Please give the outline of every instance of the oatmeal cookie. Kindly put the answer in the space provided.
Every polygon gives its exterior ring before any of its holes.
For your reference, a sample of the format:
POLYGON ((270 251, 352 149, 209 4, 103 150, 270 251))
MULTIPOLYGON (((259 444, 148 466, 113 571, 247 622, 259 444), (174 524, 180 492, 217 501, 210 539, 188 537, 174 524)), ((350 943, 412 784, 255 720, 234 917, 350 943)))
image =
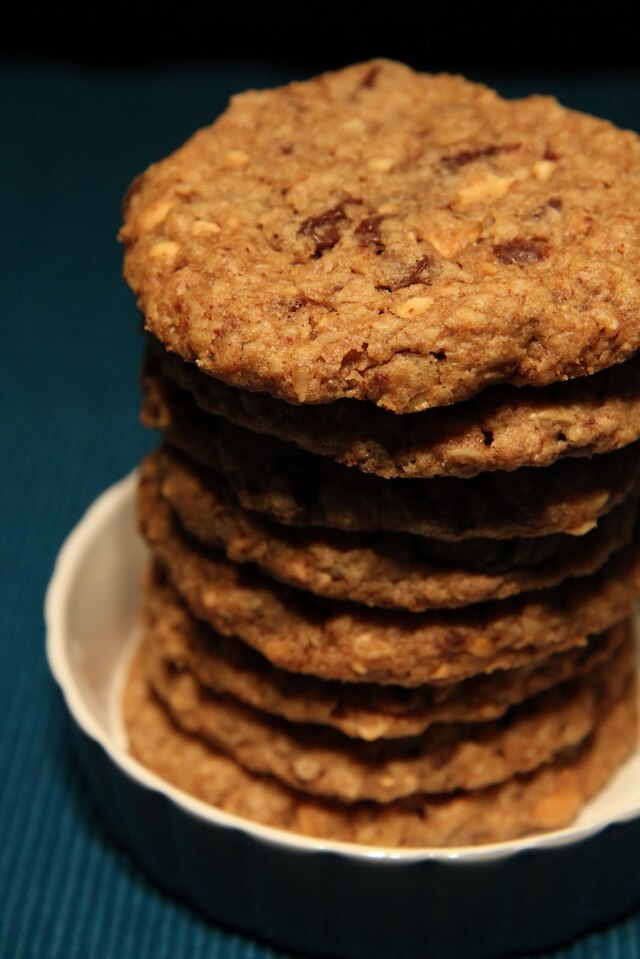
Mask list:
POLYGON ((415 614, 398 611, 377 610, 312 596, 270 580, 258 571, 229 562, 222 554, 204 550, 182 531, 171 510, 143 465, 139 489, 139 519, 141 531, 156 559, 167 569, 171 580, 194 614, 225 635, 235 635, 263 653, 272 663, 294 672, 310 673, 324 679, 416 685, 426 682, 451 682, 494 669, 515 667, 573 646, 584 645, 589 635, 601 632, 630 615, 640 588, 640 546, 635 542, 618 553, 594 575, 570 580, 554 588, 468 608, 415 614))
POLYGON ((139 660, 135 661, 129 674, 123 696, 123 714, 131 752, 137 760, 172 785, 228 813, 304 835, 349 842, 392 847, 450 846, 488 843, 515 838, 525 834, 567 826, 589 798, 601 789, 636 746, 638 727, 636 683, 631 683, 619 701, 602 718, 592 736, 531 773, 513 777, 505 782, 485 789, 442 796, 416 796, 382 805, 366 801, 348 806, 304 795, 267 776, 251 774, 197 737, 178 730, 149 690, 139 660))
POLYGON ((211 472, 205 474, 167 451, 151 456, 148 469, 155 472, 161 489, 185 529, 204 545, 223 550, 230 561, 256 564, 275 579, 322 596, 349 600, 373 607, 403 608, 417 613, 432 608, 453 608, 555 585, 570 577, 591 574, 632 538, 638 502, 634 495, 601 519, 597 526, 582 538, 560 535, 511 541, 468 540, 460 544, 450 544, 404 534, 351 534, 318 529, 304 530, 282 526, 240 507, 222 478, 211 472))
POLYGON ((199 371, 197 366, 156 347, 149 350, 148 368, 158 369, 191 394, 200 408, 225 418, 242 427, 295 443, 298 447, 384 478, 427 478, 440 475, 470 477, 489 470, 512 470, 526 466, 545 467, 562 457, 602 454, 636 441, 640 436, 640 359, 634 359, 593 375, 541 388, 494 387, 464 403, 399 417, 368 403, 344 400, 329 404, 297 406, 275 399, 266 393, 235 389, 199 371))
POLYGON ((456 76, 420 74, 400 64, 378 59, 277 89, 241 93, 213 125, 195 134, 181 149, 148 169, 129 190, 120 237, 125 245, 125 274, 152 333, 169 349, 233 386, 264 391, 292 403, 322 403, 345 397, 367 400, 400 414, 465 400, 495 382, 537 386, 592 373, 630 358, 640 345, 640 222, 636 213, 640 191, 640 138, 605 121, 566 109, 547 96, 507 101, 486 87, 456 76))
POLYGON ((553 533, 584 534, 635 488, 640 472, 640 443, 609 454, 577 460, 563 460, 546 469, 526 468, 512 472, 485 473, 473 479, 439 478, 428 480, 384 480, 296 449, 293 445, 253 433, 199 410, 186 394, 165 378, 148 376, 143 379, 144 395, 142 418, 146 426, 160 430, 167 441, 204 466, 222 473, 243 508, 266 514, 284 525, 325 527, 351 531, 367 530, 404 532, 451 541, 482 537, 495 539, 544 536, 553 533))
POLYGON ((240 640, 217 633, 207 624, 194 618, 164 576, 156 568, 146 584, 144 609, 145 631, 158 653, 176 673, 185 670, 192 673, 202 685, 219 694, 228 694, 262 711, 299 723, 313 723, 331 726, 350 736, 368 741, 417 736, 436 723, 456 723, 483 722, 498 719, 511 707, 564 681, 587 674, 606 660, 633 634, 628 620, 599 636, 592 637, 586 646, 555 654, 530 666, 511 670, 500 670, 446 686, 425 685, 413 688, 323 680, 275 668, 267 659, 240 640))
POLYGON ((627 642, 612 658, 587 675, 554 688, 511 710, 501 720, 471 724, 436 724, 417 737, 369 742, 357 741, 327 727, 296 724, 267 715, 228 696, 219 696, 202 686, 189 671, 176 671, 161 657, 152 638, 144 645, 145 671, 152 688, 179 727, 199 735, 251 772, 266 773, 300 791, 350 803, 365 799, 385 803, 417 793, 445 793, 482 788, 531 770, 551 760, 555 754, 584 740, 593 730, 604 709, 619 698, 635 667, 635 644, 627 642))

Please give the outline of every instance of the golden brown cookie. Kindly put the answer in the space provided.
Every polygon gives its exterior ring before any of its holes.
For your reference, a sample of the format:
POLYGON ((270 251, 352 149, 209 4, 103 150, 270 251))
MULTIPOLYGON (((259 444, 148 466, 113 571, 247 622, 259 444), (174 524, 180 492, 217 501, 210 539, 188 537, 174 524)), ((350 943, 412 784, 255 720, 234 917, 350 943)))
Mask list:
POLYGON ((417 796, 380 806, 369 801, 348 806, 300 794, 271 778, 250 773, 197 738, 178 730, 150 692, 138 660, 134 661, 123 695, 123 712, 131 753, 143 764, 174 786, 227 812, 268 825, 303 834, 341 841, 396 847, 430 847, 490 843, 540 831, 560 828, 570 823, 587 800, 601 789, 636 746, 638 727, 636 683, 631 683, 619 701, 602 717, 592 737, 532 773, 514 777, 501 784, 481 790, 440 797, 417 796))
POLYGON ((510 470, 529 466, 544 467, 565 456, 588 456, 605 453, 636 441, 640 435, 640 360, 636 358, 593 375, 541 388, 492 387, 467 402, 400 417, 367 403, 342 400, 330 404, 298 406, 278 400, 263 392, 256 393, 230 387, 156 345, 149 349, 148 367, 162 372, 191 394, 201 408, 245 428, 293 442, 302 449, 386 478, 426 478, 443 475, 469 477, 488 470, 510 470))
POLYGON ((555 687, 514 708, 498 721, 470 724, 436 724, 420 736, 367 743, 350 738, 328 727, 296 724, 267 715, 227 696, 219 696, 206 689, 187 671, 176 672, 158 651, 151 636, 143 648, 146 677, 178 727, 201 736, 250 771, 270 775, 300 791, 349 803, 367 799, 382 803, 418 793, 442 793, 483 788, 549 762, 555 754, 584 740, 593 730, 602 712, 619 698, 635 667, 635 644, 631 640, 588 675, 555 687))
POLYGON ((201 684, 219 694, 228 694, 262 711, 300 723, 314 723, 332 726, 349 736, 369 741, 419 735, 435 723, 485 722, 500 718, 508 708, 567 680, 585 675, 609 658, 632 633, 627 620, 600 636, 592 637, 586 646, 553 655, 531 666, 513 670, 501 670, 446 686, 421 686, 411 689, 395 686, 325 681, 275 668, 264 657, 239 640, 221 635, 191 615, 169 583, 155 570, 146 584, 144 608, 145 635, 151 638, 158 653, 177 672, 190 671, 201 684))
POLYGON ((142 416, 146 426, 161 430, 166 440, 199 463, 223 475, 243 508, 266 514, 283 524, 298 526, 318 526, 351 531, 367 530, 405 532, 452 541, 483 537, 495 538, 536 537, 562 532, 580 535, 593 528, 599 517, 607 513, 635 488, 640 470, 640 447, 637 443, 613 453, 588 459, 561 461, 543 470, 534 468, 482 474, 474 479, 440 478, 429 480, 384 480, 296 449, 293 445, 262 436, 200 411, 184 392, 164 378, 147 376, 144 380, 145 398, 142 416))
POLYGON ((581 538, 561 535, 513 541, 468 540, 460 544, 446 544, 406 534, 351 534, 318 529, 304 530, 281 526, 241 507, 219 474, 200 472, 184 459, 166 451, 154 454, 147 468, 156 473, 160 487, 185 529, 206 546, 223 550, 230 561, 257 564, 269 575, 282 582, 329 598, 345 599, 375 607, 403 608, 417 613, 432 608, 453 608, 555 585, 569 577, 591 574, 632 538, 637 510, 637 498, 631 497, 600 520, 598 526, 581 538))
POLYGON ((194 614, 225 635, 236 635, 265 655, 272 663, 294 672, 310 673, 325 679, 417 685, 426 682, 451 682, 498 668, 513 668, 570 647, 584 644, 589 635, 603 631, 631 614, 640 586, 640 547, 635 543, 615 555, 597 574, 568 581, 555 588, 465 609, 412 614, 396 611, 376 610, 316 597, 273 582, 259 572, 233 564, 220 554, 203 550, 183 533, 152 477, 142 465, 139 493, 139 519, 142 533, 157 560, 167 569, 171 580, 194 614))
POLYGON ((494 382, 537 386, 594 372, 629 358, 640 347, 640 225, 638 218, 640 140, 605 121, 567 110, 549 97, 505 100, 485 87, 454 76, 420 74, 400 64, 378 60, 274 90, 253 91, 234 97, 225 114, 171 156, 148 169, 129 191, 121 237, 126 246, 125 272, 150 330, 168 347, 226 382, 296 403, 326 402, 342 397, 364 398, 401 414, 466 399, 494 382))

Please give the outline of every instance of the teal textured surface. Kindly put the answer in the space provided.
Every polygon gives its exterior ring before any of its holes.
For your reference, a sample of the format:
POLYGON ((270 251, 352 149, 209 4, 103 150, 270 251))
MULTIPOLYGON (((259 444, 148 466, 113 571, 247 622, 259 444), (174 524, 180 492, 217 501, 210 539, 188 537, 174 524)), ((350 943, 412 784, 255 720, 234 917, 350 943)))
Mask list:
MULTIPOLYGON (((116 242, 122 192, 137 172, 178 145, 193 129, 210 121, 223 108, 230 93, 250 86, 277 83, 290 78, 285 69, 237 66, 121 73, 105 73, 8 63, 0 67, 0 318, 2 333, 0 356, 0 523, 1 643, 0 700, 0 958, 5 959, 187 959, 275 959, 284 953, 212 926, 187 906, 158 891, 106 831, 73 760, 63 706, 45 664, 42 601, 58 546, 87 506, 107 486, 130 470, 153 441, 138 424, 137 368, 141 351, 138 314, 121 277, 121 252, 116 242)), ((640 129, 640 75, 560 78, 525 77, 495 82, 503 93, 553 92, 569 105, 605 116, 624 126, 640 129)), ((639 914, 549 955, 578 959, 640 956, 639 914)))

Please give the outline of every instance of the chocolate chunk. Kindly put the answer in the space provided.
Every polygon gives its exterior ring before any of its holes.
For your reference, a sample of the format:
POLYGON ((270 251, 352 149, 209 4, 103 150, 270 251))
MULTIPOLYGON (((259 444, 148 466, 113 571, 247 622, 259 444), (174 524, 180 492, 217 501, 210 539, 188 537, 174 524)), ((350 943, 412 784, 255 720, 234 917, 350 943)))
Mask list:
POLYGON ((449 171, 454 171, 467 164, 481 158, 494 156, 500 153, 507 152, 512 152, 516 150, 520 147, 520 143, 508 143, 506 144, 492 144, 470 150, 464 150, 454 154, 445 156, 441 158, 441 162, 449 171))
POLYGON ((419 283, 426 285, 431 283, 430 277, 423 276, 424 271, 428 269, 432 264, 432 259, 426 255, 417 260, 415 264, 401 281, 401 282, 395 285, 394 289, 401 289, 419 283))
POLYGON ((362 80, 360 85, 364 88, 370 89, 374 87, 377 78, 380 72, 381 68, 379 65, 374 65, 365 75, 362 80))
POLYGON ((355 230, 355 234, 358 238, 360 247, 371 247, 375 248, 377 252, 382 252, 385 247, 384 243, 380 234, 380 225, 383 219, 383 215, 372 215, 362 220, 355 230))
MULTIPOLYGON (((385 292, 392 292, 419 283, 426 285, 431 285, 431 278, 429 275, 425 276, 424 272, 430 268, 432 264, 432 259, 426 255, 417 260, 404 276, 397 281, 376 285, 376 289, 385 292)), ((433 355, 440 359, 438 354, 434 353, 433 355)), ((444 353, 441 357, 444 358, 444 353)))
POLYGON ((340 204, 320 214, 306 218, 302 223, 298 231, 300 235, 312 237, 316 245, 314 256, 319 258, 325 250, 330 249, 339 241, 340 235, 338 224, 347 217, 344 208, 344 200, 340 204))
POLYGON ((493 251, 496 258, 501 262, 505 264, 528 265, 538 262, 548 256, 549 246, 545 241, 537 239, 517 239, 494 246, 493 251))

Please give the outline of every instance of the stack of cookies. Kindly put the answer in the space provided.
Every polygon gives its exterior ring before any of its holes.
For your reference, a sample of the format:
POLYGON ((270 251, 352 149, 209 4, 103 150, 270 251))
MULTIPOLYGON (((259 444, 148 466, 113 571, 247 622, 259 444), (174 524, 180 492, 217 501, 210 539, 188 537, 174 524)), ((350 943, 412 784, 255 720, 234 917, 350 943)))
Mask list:
POLYGON ((148 341, 143 372, 144 422, 161 433, 161 445, 140 467, 139 522, 152 556, 145 583, 144 638, 125 689, 124 710, 132 753, 169 782, 232 813, 309 835, 392 846, 429 846, 492 842, 568 824, 635 748, 638 722, 631 615, 640 589, 638 499, 640 492, 640 220, 640 140, 541 96, 513 102, 459 77, 421 75, 399 64, 377 60, 280 89, 241 94, 217 122, 136 180, 128 195, 121 237, 126 246, 125 273, 144 315, 148 341))

